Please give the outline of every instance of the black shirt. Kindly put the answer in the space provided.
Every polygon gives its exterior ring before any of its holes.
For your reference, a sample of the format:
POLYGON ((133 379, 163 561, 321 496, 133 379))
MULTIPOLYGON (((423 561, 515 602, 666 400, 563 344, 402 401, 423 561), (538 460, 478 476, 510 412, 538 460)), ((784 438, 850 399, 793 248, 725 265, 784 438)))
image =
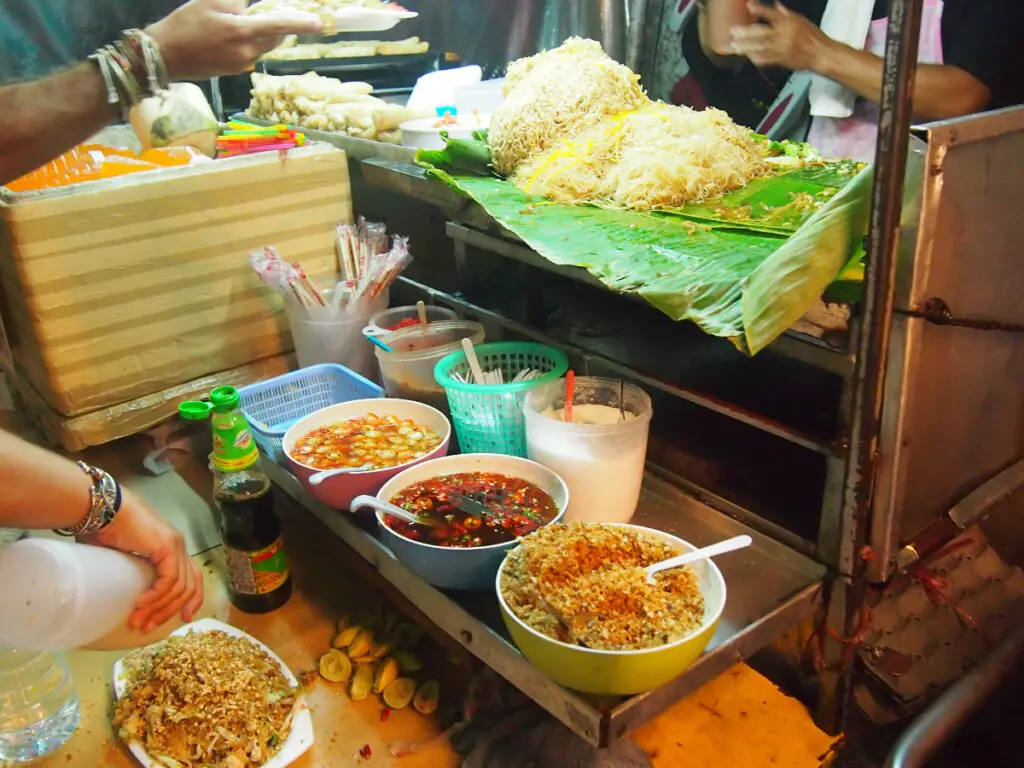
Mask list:
MULTIPOLYGON (((1024 0, 945 0, 941 28, 944 64, 962 69, 984 84, 991 92, 987 110, 1024 103, 1024 0)), ((739 123, 756 127, 788 77, 788 73, 770 69, 760 70, 747 62, 735 70, 719 69, 707 59, 700 47, 698 29, 695 23, 688 26, 683 35, 683 53, 708 102, 728 112, 739 123)), ((820 24, 827 0, 780 0, 789 8, 806 16, 816 24, 820 24)), ((876 0, 873 19, 884 18, 888 12, 889 0, 876 0)))

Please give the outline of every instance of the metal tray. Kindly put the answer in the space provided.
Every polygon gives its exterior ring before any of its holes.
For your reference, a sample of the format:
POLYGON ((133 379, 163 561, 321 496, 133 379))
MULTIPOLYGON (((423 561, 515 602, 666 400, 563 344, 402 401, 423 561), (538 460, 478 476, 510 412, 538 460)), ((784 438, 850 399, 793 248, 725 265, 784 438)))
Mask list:
POLYGON ((299 482, 284 468, 266 461, 265 468, 275 484, 315 516, 377 570, 379 574, 438 627, 588 742, 601 748, 648 721, 743 658, 748 657, 813 613, 821 592, 824 567, 648 474, 640 506, 632 522, 673 533, 699 546, 744 533, 752 536, 755 545, 719 561, 729 592, 723 617, 705 655, 679 678, 649 693, 618 700, 596 699, 562 688, 533 667, 519 652, 507 636, 494 596, 488 593, 460 593, 439 591, 406 569, 374 534, 361 528, 347 512, 334 510, 312 498, 299 482))

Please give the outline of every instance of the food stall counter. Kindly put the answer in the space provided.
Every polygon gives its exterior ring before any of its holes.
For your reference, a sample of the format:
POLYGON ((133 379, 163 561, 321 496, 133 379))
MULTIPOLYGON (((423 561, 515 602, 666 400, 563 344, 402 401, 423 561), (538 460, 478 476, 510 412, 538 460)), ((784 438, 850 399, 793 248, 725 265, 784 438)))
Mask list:
MULTIPOLYGON (((296 586, 293 596, 283 608, 266 615, 247 615, 232 608, 225 587, 223 554, 208 499, 210 478, 204 461, 184 452, 173 452, 174 471, 155 477, 142 468, 141 460, 151 445, 148 437, 138 436, 89 450, 83 458, 114 470, 127 487, 141 494, 185 533, 188 550, 204 572, 205 600, 198 618, 216 618, 249 633, 279 655, 299 678, 316 670, 319 657, 330 647, 337 620, 352 603, 351 595, 365 593, 367 585, 342 563, 362 560, 338 538, 324 535, 323 523, 284 494, 277 494, 276 510, 281 517, 296 586)), ((656 768, 679 765, 685 750, 687 762, 697 767, 721 764, 722 744, 732 744, 729 763, 738 766, 785 765, 797 768, 819 766, 836 741, 816 728, 804 707, 746 665, 740 663, 631 734, 656 768)), ((387 749, 393 740, 427 743, 440 732, 436 721, 408 709, 391 712, 384 723, 381 719, 382 705, 375 698, 353 703, 341 687, 318 680, 308 697, 316 736, 315 746, 294 764, 299 768, 352 765, 446 768, 462 765, 462 758, 442 739, 429 748, 397 759, 387 749)), ((58 752, 37 762, 37 766, 92 765, 129 768, 137 763, 111 729, 112 669, 121 652, 74 651, 68 655, 82 704, 82 723, 76 735, 58 752)), ((31 436, 11 411, 0 411, 0 427, 31 436)), ((449 674, 457 677, 465 671, 455 665, 449 674)), ((438 670, 443 683, 449 678, 438 670)))

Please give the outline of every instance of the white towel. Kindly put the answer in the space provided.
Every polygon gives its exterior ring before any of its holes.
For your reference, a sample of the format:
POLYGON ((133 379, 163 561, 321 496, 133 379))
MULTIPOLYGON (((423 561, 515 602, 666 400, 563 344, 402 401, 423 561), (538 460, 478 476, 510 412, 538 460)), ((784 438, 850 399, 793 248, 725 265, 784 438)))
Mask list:
MULTIPOLYGON (((863 49, 867 41, 875 0, 828 0, 821 23, 821 30, 831 38, 859 50, 863 49)), ((809 94, 810 110, 812 115, 817 117, 840 118, 850 117, 854 110, 856 94, 838 83, 818 75, 813 74, 809 94)))

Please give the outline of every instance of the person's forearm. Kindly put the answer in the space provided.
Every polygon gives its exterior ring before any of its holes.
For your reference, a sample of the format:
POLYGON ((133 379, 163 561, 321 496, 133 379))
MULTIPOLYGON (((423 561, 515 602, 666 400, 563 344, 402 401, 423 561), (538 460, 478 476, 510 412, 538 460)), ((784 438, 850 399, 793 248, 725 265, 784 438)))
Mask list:
POLYGON ((752 24, 755 20, 747 8, 747 0, 707 0, 698 11, 698 26, 701 45, 705 54, 716 64, 724 64, 737 60, 736 56, 732 54, 732 36, 731 31, 734 27, 752 24))
POLYGON ((25 441, 0 428, 0 527, 43 529, 70 527, 80 522, 89 513, 91 480, 87 474, 70 461, 25 441))
MULTIPOLYGON (((939 119, 969 114, 983 108, 989 99, 989 92, 978 80, 957 67, 929 64, 918 65, 913 98, 914 114, 917 119, 939 119)), ((884 63, 882 58, 869 52, 859 51, 835 41, 828 41, 827 49, 820 57, 820 63, 813 69, 816 73, 835 81, 867 100, 878 103, 881 97, 884 63)))
POLYGON ((10 117, 0 135, 0 185, 5 184, 35 169, 90 137, 118 118, 118 106, 108 104, 107 91, 98 67, 91 61, 43 80, 0 87, 0 113, 10 117))

